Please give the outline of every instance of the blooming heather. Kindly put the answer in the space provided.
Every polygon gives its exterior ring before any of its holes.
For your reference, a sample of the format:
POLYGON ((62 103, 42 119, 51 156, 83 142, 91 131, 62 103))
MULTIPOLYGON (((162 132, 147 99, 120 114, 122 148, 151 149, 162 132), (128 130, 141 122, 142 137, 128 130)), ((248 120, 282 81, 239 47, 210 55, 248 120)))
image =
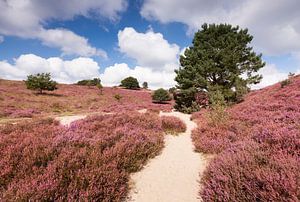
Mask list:
POLYGON ((161 116, 162 123, 162 127, 163 129, 166 133, 175 134, 181 133, 186 131, 186 126, 184 122, 180 119, 176 117, 172 116, 161 116))
POLYGON ((173 103, 172 101, 166 104, 152 104, 151 91, 145 90, 129 90, 118 88, 103 87, 102 92, 95 86, 91 87, 74 85, 59 84, 58 89, 54 92, 48 92, 43 95, 37 95, 26 88, 24 82, 16 81, 0 80, 0 117, 7 117, 11 118, 20 117, 33 117, 42 115, 56 114, 68 112, 77 113, 86 113, 98 111, 101 112, 117 112, 126 110, 151 109, 166 111, 170 111, 173 107, 173 103), (118 101, 113 97, 117 94, 123 98, 119 101, 118 101))
POLYGON ((282 89, 280 83, 269 87, 249 93, 246 97, 245 101, 226 110, 228 117, 223 121, 216 123, 212 128, 208 113, 200 115, 195 115, 200 126, 193 133, 192 137, 197 151, 207 153, 217 153, 218 155, 209 166, 202 180, 203 186, 201 194, 204 200, 209 201, 299 201, 300 199, 300 130, 300 75, 291 78, 291 82, 282 89))
POLYGON ((24 200, 43 201, 64 201, 68 200, 81 201, 121 201, 125 198, 128 191, 128 184, 129 174, 142 168, 146 161, 159 153, 163 146, 163 132, 158 115, 127 112, 111 115, 92 116, 82 120, 75 121, 68 128, 51 119, 47 119, 24 122, 16 125, 7 125, 0 128, 0 177, 0 200, 7 201, 24 200))

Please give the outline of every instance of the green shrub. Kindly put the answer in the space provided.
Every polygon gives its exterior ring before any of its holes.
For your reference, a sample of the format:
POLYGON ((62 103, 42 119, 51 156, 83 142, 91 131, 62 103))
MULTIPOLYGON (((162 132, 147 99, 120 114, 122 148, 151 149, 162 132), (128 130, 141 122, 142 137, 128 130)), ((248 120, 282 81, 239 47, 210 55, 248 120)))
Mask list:
POLYGON ((27 76, 27 80, 25 82, 27 89, 33 90, 37 90, 38 92, 38 93, 42 94, 43 92, 43 90, 52 91, 57 89, 56 84, 57 86, 57 82, 51 80, 51 74, 49 73, 37 73, 39 74, 31 75, 27 76))
POLYGON ((91 80, 81 80, 76 83, 77 85, 90 86, 96 86, 101 85, 102 87, 100 78, 95 78, 91 80))
POLYGON ((121 81, 121 85, 119 85, 127 89, 139 89, 140 87, 137 79, 133 77, 128 77, 126 78, 121 81))
POLYGON ((122 98, 123 97, 119 94, 115 94, 114 97, 117 101, 120 101, 122 98))
POLYGON ((167 101, 170 101, 171 99, 170 95, 169 95, 168 91, 164 90, 166 89, 161 88, 156 90, 155 90, 153 94, 152 95, 152 99, 154 103, 163 103, 167 101))
POLYGON ((144 89, 148 89, 148 83, 147 82, 143 82, 142 86, 143 86, 144 89))

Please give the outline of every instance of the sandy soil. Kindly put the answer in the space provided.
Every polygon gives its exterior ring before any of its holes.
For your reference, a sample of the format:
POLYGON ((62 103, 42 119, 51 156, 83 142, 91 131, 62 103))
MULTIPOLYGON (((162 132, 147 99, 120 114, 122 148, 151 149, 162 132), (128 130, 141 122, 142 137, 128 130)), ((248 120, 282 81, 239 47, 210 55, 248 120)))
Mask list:
POLYGON ((175 116, 183 120, 187 126, 187 131, 177 136, 167 135, 165 141, 165 147, 160 155, 149 161, 145 168, 138 172, 133 174, 131 178, 132 187, 129 196, 128 201, 147 202, 186 202, 201 201, 198 194, 199 190, 199 185, 200 175, 204 170, 207 164, 207 160, 203 155, 194 152, 194 147, 191 138, 191 131, 197 126, 194 122, 190 120, 190 115, 183 114, 178 112, 172 112, 168 113, 160 113, 160 115, 166 115, 175 116))
POLYGON ((56 117, 56 120, 61 121, 59 122, 63 125, 67 125, 66 126, 70 125, 70 123, 77 120, 82 119, 86 117, 86 115, 72 115, 70 116, 66 116, 56 117))

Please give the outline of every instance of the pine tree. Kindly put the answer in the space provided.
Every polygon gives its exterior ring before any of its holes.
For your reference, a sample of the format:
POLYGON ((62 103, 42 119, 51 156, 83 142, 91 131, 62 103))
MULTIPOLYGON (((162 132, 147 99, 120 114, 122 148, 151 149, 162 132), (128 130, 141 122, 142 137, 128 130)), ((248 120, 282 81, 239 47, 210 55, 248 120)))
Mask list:
POLYGON ((249 33, 247 29, 240 29, 238 26, 234 27, 228 24, 222 24, 218 25, 214 24, 207 25, 205 23, 200 31, 196 32, 191 46, 187 48, 184 54, 180 58, 180 65, 179 69, 175 71, 177 75, 175 79, 177 83, 177 88, 181 91, 177 94, 175 107, 179 110, 190 107, 195 100, 195 93, 200 92, 207 92, 209 96, 213 92, 220 92, 226 102, 235 102, 241 100, 242 95, 249 91, 249 84, 257 84, 261 79, 263 77, 256 72, 266 64, 261 59, 261 54, 257 55, 253 50, 250 44, 253 38, 249 33))
POLYGON ((44 89, 45 90, 48 91, 52 91, 57 89, 57 82, 51 80, 51 76, 50 73, 39 73, 35 75, 29 75, 28 74, 27 79, 25 82, 27 89, 33 90, 37 90, 39 94, 42 94, 44 89))

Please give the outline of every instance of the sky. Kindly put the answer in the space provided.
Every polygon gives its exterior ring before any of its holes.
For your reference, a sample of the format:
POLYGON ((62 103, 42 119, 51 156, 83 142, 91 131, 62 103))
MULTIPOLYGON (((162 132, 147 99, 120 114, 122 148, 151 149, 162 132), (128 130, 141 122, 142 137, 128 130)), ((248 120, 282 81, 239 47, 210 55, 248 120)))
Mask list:
POLYGON ((300 5, 299 0, 151 0, 0 0, 0 79, 25 80, 27 75, 43 72, 50 72, 53 79, 61 83, 73 83, 79 80, 100 77, 103 84, 107 86, 118 85, 122 79, 128 76, 135 76, 141 82, 147 81, 150 88, 168 88, 176 85, 174 70, 179 68, 179 57, 192 42, 194 33, 200 29, 203 23, 227 23, 249 29, 249 33, 254 37, 251 45, 257 53, 262 53, 266 66, 258 72, 263 75, 263 81, 253 88, 260 88, 277 82, 286 78, 289 72, 300 74, 300 5))

